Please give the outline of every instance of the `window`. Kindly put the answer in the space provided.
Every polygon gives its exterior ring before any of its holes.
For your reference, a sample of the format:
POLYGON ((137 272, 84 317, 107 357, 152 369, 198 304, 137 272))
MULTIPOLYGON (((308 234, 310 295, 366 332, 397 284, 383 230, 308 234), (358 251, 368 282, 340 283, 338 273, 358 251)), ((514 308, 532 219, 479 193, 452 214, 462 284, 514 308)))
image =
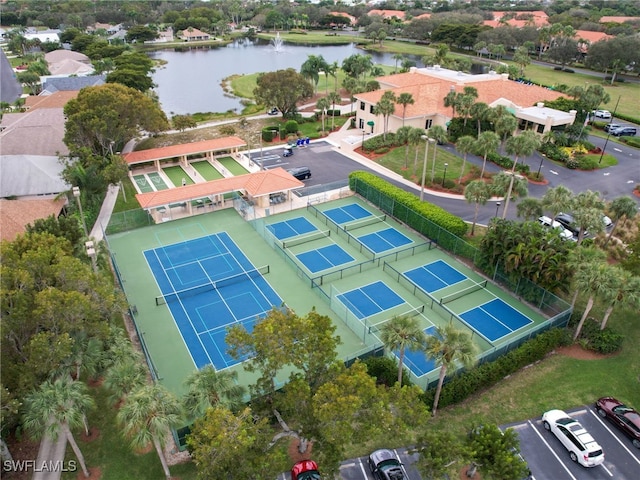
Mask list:
POLYGON ((358 124, 358 128, 363 129, 364 129, 365 123, 364 124, 364 119, 360 118, 358 124))
POLYGON ((425 124, 425 129, 430 129, 432 127, 433 121, 432 119, 426 119, 425 124))
POLYGON ((370 105, 370 113, 374 114, 375 105, 374 107, 374 105, 370 105))
POLYGON ((364 112, 365 108, 365 103, 361 101, 360 104, 360 110, 363 110, 364 112))

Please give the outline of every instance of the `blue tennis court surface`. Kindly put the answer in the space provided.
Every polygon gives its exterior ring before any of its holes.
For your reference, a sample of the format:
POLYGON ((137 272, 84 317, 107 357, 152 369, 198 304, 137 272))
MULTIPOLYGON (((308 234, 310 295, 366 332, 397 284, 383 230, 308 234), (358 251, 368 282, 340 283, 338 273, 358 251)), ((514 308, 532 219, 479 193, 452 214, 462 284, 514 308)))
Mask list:
POLYGON ((274 306, 281 307, 282 301, 266 280, 228 235, 224 232, 149 250, 143 252, 163 296, 156 299, 156 304, 160 300, 168 306, 195 364, 199 368, 211 363, 218 371, 241 361, 232 359, 228 354, 225 340, 227 327, 234 324, 242 324, 251 332, 257 317, 264 317, 274 306))
POLYGON ((298 217, 289 220, 267 225, 266 228, 272 232, 276 238, 280 240, 301 235, 315 231, 317 229, 310 221, 303 217, 298 217))
POLYGON ((460 282, 468 278, 463 274, 442 260, 439 260, 402 273, 416 285, 423 290, 430 293, 460 282))
POLYGON ((412 240, 391 226, 390 228, 357 237, 357 239, 375 253, 379 253, 406 245, 413 242, 412 240))
POLYGON ((305 266, 310 272, 314 273, 348 263, 354 261, 354 258, 352 257, 338 245, 334 244, 312 250, 296 255, 296 256, 305 266))
MULTIPOLYGON (((424 350, 405 350, 404 364, 418 377, 430 372, 436 368, 436 364, 435 360, 428 358, 424 350)), ((435 334, 435 326, 431 326, 424 330, 425 335, 432 336, 435 334)), ((394 353, 397 358, 399 358, 399 350, 396 350, 394 353)))
POLYGON ((492 342, 505 336, 520 328, 532 323, 531 319, 506 303, 502 299, 496 298, 484 304, 458 315, 475 330, 490 341, 492 342))
POLYGON ((377 282, 337 295, 337 297, 357 318, 361 319, 384 311, 405 303, 404 299, 397 294, 382 281, 377 282))
POLYGON ((338 225, 367 217, 373 214, 363 207, 355 203, 348 205, 323 211, 321 212, 338 225))

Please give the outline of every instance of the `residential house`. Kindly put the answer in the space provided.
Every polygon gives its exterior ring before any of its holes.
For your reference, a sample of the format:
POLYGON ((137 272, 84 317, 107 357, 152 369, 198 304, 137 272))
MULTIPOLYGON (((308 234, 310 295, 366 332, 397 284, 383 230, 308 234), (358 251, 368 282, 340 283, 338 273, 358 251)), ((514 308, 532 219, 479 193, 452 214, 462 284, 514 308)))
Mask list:
POLYGON ((604 16, 600 18, 599 23, 617 23, 636 22, 640 22, 640 17, 613 16, 604 16))
POLYGON ((403 125, 424 129, 428 129, 435 125, 446 126, 453 116, 452 108, 444 106, 444 98, 451 91, 462 92, 465 86, 474 87, 478 93, 477 102, 482 102, 492 107, 502 105, 515 114, 522 124, 541 133, 549 131, 554 126, 572 124, 575 119, 575 110, 569 113, 544 107, 544 102, 554 100, 564 95, 539 86, 525 84, 509 80, 507 74, 497 74, 493 72, 487 74, 473 75, 442 68, 436 66, 426 68, 413 68, 407 73, 386 76, 377 78, 381 88, 379 90, 354 95, 357 103, 356 118, 356 126, 367 133, 378 134, 384 132, 383 116, 374 114, 375 107, 386 90, 392 90, 397 98, 402 92, 411 94, 415 103, 406 107, 403 120, 403 107, 396 104, 395 111, 388 119, 388 131, 394 132, 403 125))
POLYGON ((62 211, 66 203, 64 198, 21 200, 18 199, 10 200, 4 198, 0 200, 0 241, 14 241, 18 235, 24 233, 27 225, 32 224, 37 220, 46 218, 52 215, 58 217, 62 211))
POLYGON ((181 31, 179 35, 183 40, 188 42, 195 41, 206 41, 210 39, 210 35, 197 29, 193 28, 189 28, 181 31))
POLYGON ((80 76, 92 74, 94 69, 88 56, 81 53, 63 49, 59 49, 45 54, 45 60, 48 64, 48 68, 52 76, 66 76, 75 75, 80 76))
POLYGON ((330 15, 338 17, 343 17, 349 19, 350 23, 350 26, 355 26, 357 22, 357 18, 345 12, 341 12, 333 11, 334 12, 330 12, 330 15))
POLYGON ((549 25, 548 16, 544 11, 521 11, 515 12, 493 11, 493 20, 487 20, 483 21, 483 25, 490 26, 494 28, 502 26, 510 26, 518 28, 522 28, 526 26, 532 26, 538 28, 544 27, 549 25))
POLYGON ((12 68, 10 63, 3 49, 0 49, 0 101, 12 104, 22 95, 22 86, 18 80, 15 72, 12 68))
POLYGON ((614 36, 601 32, 582 30, 576 30, 574 38, 578 43, 578 49, 581 54, 585 54, 588 52, 589 46, 599 41, 612 39, 614 36))
POLYGON ((87 87, 104 85, 106 81, 106 75, 103 74, 99 75, 93 75, 74 77, 42 77, 43 79, 42 91, 39 96, 48 95, 61 91, 75 91, 76 93, 83 88, 87 87))
POLYGON ((386 20, 390 20, 395 18, 401 21, 405 21, 405 12, 398 10, 388 10, 372 9, 366 14, 369 16, 379 16, 386 20))
POLYGON ((60 39, 59 35, 62 31, 58 29, 54 30, 46 30, 38 31, 34 29, 30 29, 25 32, 24 37, 28 40, 38 40, 43 43, 49 42, 54 43, 59 43, 60 39))

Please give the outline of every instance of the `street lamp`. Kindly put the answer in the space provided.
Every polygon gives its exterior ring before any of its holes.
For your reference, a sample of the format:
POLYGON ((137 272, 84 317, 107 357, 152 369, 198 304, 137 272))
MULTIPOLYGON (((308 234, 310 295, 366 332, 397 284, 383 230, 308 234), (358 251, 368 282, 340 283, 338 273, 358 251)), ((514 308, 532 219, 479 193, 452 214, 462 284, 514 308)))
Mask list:
POLYGON ((73 187, 72 192, 73 192, 73 196, 76 198, 82 222, 85 237, 89 237, 86 224, 84 216, 80 199, 80 195, 81 195, 79 187, 73 187))
POLYGON ((87 241, 86 243, 85 241, 85 246, 87 255, 91 258, 92 264, 93 269, 96 274, 97 272, 97 255, 96 250, 95 250, 93 241, 87 241))
POLYGON ((444 170, 442 182, 442 186, 444 189, 445 183, 446 175, 448 164, 449 163, 444 163, 444 170))
POLYGON ((496 212, 495 217, 498 217, 500 205, 502 204, 500 202, 496 202, 496 212))
POLYGON ((421 187, 420 200, 422 201, 424 196, 424 192, 426 172, 428 149, 429 144, 434 140, 425 135, 421 135, 421 139, 425 140, 425 152, 424 156, 421 183, 421 187))
POLYGON ((365 130, 363 126, 362 133, 362 144, 361 148, 364 154, 364 146, 365 134, 365 130))

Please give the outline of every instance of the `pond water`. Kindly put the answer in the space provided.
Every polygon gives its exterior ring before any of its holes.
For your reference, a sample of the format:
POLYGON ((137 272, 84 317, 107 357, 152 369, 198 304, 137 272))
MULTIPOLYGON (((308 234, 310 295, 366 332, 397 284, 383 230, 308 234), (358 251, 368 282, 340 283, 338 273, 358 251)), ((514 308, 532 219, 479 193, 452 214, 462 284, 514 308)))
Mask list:
POLYGON ((208 112, 242 111, 243 106, 240 99, 224 92, 221 84, 223 79, 234 74, 250 74, 260 72, 267 72, 290 68, 298 70, 310 55, 321 55, 329 63, 337 62, 340 66, 344 59, 355 54, 370 54, 374 62, 379 64, 394 65, 395 61, 392 54, 368 53, 356 48, 355 44, 313 46, 284 44, 278 49, 271 43, 260 41, 253 42, 241 40, 224 47, 183 47, 176 49, 154 51, 148 54, 151 58, 165 61, 167 63, 155 71, 153 78, 163 111, 168 115, 208 112))

